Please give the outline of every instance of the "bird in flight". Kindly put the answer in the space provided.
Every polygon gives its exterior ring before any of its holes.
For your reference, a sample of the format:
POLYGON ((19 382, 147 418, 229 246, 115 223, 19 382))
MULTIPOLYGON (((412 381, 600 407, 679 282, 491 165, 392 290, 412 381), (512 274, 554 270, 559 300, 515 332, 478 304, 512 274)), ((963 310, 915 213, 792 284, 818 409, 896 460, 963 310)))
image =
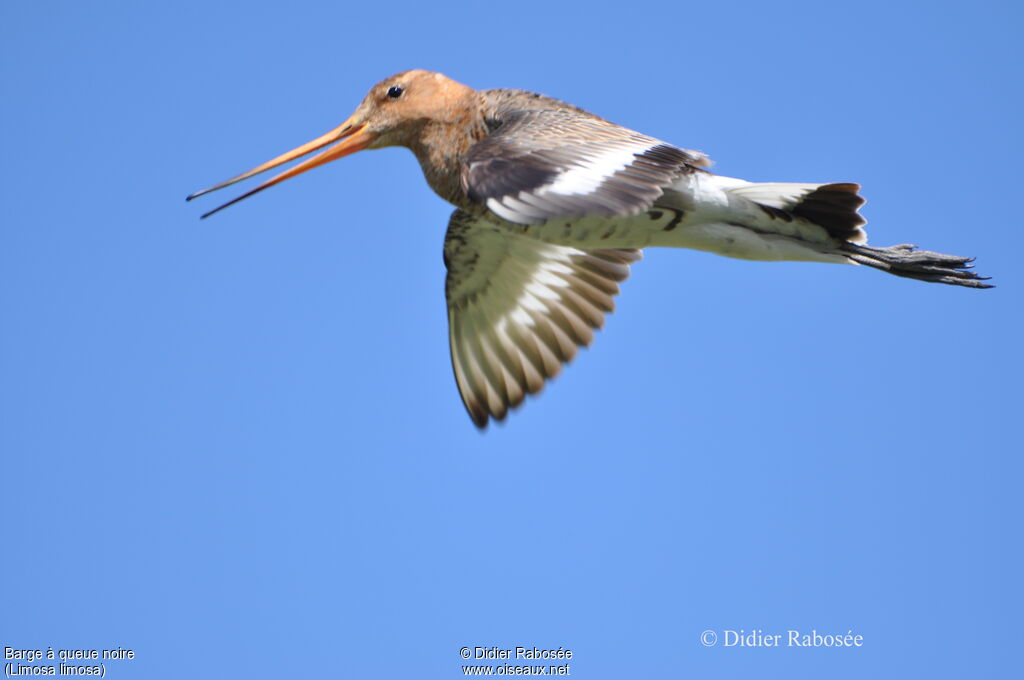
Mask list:
POLYGON ((360 150, 404 145, 414 153, 432 190, 456 207, 449 220, 444 245, 451 359, 459 392, 473 423, 485 429, 490 419, 501 421, 530 394, 535 394, 592 340, 630 268, 646 247, 690 248, 748 260, 823 262, 866 265, 898 276, 975 288, 991 287, 969 268, 971 259, 915 249, 912 245, 868 247, 857 183, 755 183, 710 173, 708 157, 617 125, 567 103, 535 93, 511 89, 475 90, 434 72, 411 69, 377 83, 345 123, 322 136, 242 174, 188 196, 188 201, 318 151, 322 151, 206 214, 203 218, 282 181, 360 150))

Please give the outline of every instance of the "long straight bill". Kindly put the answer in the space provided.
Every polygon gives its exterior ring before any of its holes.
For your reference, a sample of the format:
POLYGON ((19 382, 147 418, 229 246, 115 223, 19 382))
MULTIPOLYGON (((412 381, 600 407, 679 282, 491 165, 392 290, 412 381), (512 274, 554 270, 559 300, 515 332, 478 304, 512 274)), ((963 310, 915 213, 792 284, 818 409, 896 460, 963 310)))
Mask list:
POLYGON ((364 125, 354 125, 349 118, 345 123, 324 135, 235 177, 189 195, 187 201, 234 184, 284 164, 336 142, 336 145, 277 175, 251 190, 233 199, 202 215, 201 218, 206 218, 219 211, 267 188, 311 169, 366 148, 374 139, 373 135, 366 132, 364 125))

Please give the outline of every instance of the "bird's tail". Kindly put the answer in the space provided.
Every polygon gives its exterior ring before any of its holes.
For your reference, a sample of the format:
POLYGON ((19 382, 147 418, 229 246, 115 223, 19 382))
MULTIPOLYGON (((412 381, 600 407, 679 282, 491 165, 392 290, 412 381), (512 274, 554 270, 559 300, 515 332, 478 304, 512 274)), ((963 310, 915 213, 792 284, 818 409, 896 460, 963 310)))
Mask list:
POLYGON ((763 213, 762 218, 770 220, 778 229, 779 223, 792 223, 804 220, 824 229, 832 239, 857 243, 866 243, 866 235, 862 228, 866 221, 857 211, 866 201, 859 194, 860 186, 855 183, 835 183, 819 184, 797 183, 754 183, 728 178, 718 178, 734 184, 725 188, 727 193, 753 203, 763 213))
MULTIPOLYGON (((976 288, 991 288, 986 277, 981 277, 971 270, 973 258, 949 255, 923 250, 915 250, 915 246, 904 244, 881 248, 866 246, 867 236, 862 227, 867 221, 857 212, 866 200, 859 195, 860 186, 854 183, 808 184, 762 183, 743 183, 726 188, 727 192, 753 202, 774 223, 804 220, 824 229, 838 247, 828 249, 834 253, 843 255, 849 262, 869 266, 894 275, 932 282, 976 288)), ((804 239, 808 235, 798 232, 804 239)))

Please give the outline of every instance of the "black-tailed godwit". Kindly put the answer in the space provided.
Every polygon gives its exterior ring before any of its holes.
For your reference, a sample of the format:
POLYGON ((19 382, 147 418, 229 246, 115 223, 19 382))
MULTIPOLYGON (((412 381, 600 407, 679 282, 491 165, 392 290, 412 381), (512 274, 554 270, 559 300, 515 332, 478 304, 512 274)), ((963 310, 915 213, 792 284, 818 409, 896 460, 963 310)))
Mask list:
POLYGON ((883 248, 867 247, 857 183, 756 183, 712 174, 708 157, 625 128, 566 103, 534 93, 503 89, 477 91, 437 73, 412 69, 377 83, 350 117, 333 131, 236 177, 189 196, 188 200, 243 180, 323 148, 330 147, 208 213, 203 218, 272 185, 330 161, 364 149, 403 146, 414 152, 433 191, 456 207, 449 221, 444 247, 451 356, 458 389, 471 418, 481 429, 540 390, 592 337, 644 247, 690 248, 748 260, 793 260, 867 265, 899 276, 976 288, 990 287, 969 268, 970 259, 914 249, 907 244, 883 248))

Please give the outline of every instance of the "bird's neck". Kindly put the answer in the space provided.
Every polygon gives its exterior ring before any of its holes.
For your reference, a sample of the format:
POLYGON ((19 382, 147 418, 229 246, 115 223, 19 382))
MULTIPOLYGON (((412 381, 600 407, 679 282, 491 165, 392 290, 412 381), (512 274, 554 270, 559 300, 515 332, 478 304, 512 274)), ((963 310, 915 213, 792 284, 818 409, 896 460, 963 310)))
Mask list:
POLYGON ((431 120, 426 123, 409 147, 417 157, 429 186, 442 198, 460 208, 471 209, 472 205, 463 192, 460 181, 463 159, 470 148, 488 134, 482 103, 475 99, 468 106, 460 107, 460 114, 451 120, 431 120))

